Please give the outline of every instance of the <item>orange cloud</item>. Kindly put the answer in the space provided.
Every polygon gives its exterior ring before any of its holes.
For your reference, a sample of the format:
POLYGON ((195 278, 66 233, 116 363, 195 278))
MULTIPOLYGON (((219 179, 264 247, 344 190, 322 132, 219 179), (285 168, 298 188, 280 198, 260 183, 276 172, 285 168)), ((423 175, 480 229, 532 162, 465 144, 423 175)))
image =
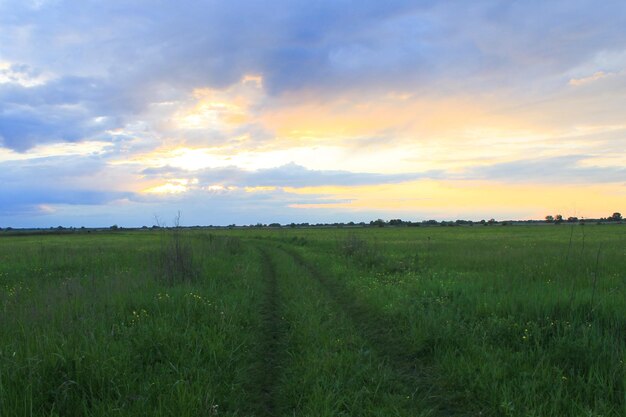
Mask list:
POLYGON ((240 82, 226 89, 221 90, 208 88, 198 88, 193 91, 193 103, 177 111, 172 117, 174 127, 185 129, 226 129, 249 122, 254 117, 249 108, 263 98, 263 80, 261 76, 255 75, 249 75, 242 78, 240 82))

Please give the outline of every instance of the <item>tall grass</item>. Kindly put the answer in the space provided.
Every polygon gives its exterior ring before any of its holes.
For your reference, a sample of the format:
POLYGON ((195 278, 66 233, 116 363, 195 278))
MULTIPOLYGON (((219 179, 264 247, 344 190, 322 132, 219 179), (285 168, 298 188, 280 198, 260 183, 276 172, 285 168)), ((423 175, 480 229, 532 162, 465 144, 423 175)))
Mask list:
MULTIPOLYGON (((575 236, 571 230, 552 228, 525 228, 502 230, 463 229, 455 231, 413 230, 378 231, 380 254, 387 262, 408 257, 415 242, 423 242, 423 252, 429 252, 429 268, 405 271, 386 268, 370 269, 356 258, 346 264, 343 255, 336 255, 319 235, 316 253, 310 249, 302 252, 358 302, 369 309, 369 323, 378 321, 380 330, 391 332, 390 340, 398 339, 406 352, 415 352, 415 361, 433 367, 431 375, 445 402, 459 401, 482 415, 501 416, 620 416, 626 414, 626 370, 624 366, 626 317, 626 252, 626 230, 620 227, 608 228, 586 226, 586 235, 575 236), (597 246, 595 251, 585 250, 585 246, 597 246), (568 252, 580 254, 570 258, 568 252), (427 232, 431 239, 424 239, 427 232)), ((363 229, 359 238, 366 241, 373 232, 363 229)))
MULTIPOLYGON (((199 273, 195 280, 164 281, 154 279, 150 262, 162 251, 159 233, 117 233, 104 235, 55 236, 0 239, 0 403, 0 416, 162 416, 235 415, 247 414, 249 395, 245 387, 248 374, 257 360, 251 353, 260 328, 256 314, 259 303, 255 296, 261 287, 255 252, 248 249, 231 256, 220 242, 213 242, 214 256, 193 258, 199 273)), ((195 250, 202 252, 207 246, 190 236, 195 250)))
POLYGON ((626 227, 585 225, 572 227, 384 228, 354 230, 189 231, 181 230, 0 237, 0 416, 228 416, 301 415, 392 416, 439 415, 611 417, 626 416, 626 227))

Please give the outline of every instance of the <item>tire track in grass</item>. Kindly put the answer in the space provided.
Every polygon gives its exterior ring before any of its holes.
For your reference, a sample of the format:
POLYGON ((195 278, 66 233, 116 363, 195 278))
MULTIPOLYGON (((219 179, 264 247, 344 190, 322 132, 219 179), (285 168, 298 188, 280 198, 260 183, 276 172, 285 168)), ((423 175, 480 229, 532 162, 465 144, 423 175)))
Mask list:
POLYGON ((265 281, 265 291, 263 295, 264 299, 260 310, 263 326, 263 332, 259 342, 259 350, 261 354, 260 363, 254 378, 254 384, 259 400, 256 408, 260 416, 272 417, 277 415, 277 407, 276 398, 281 358, 283 351, 284 330, 281 322, 280 311, 280 298, 275 264, 267 249, 259 247, 259 252, 261 256, 263 277, 265 281))
POLYGON ((307 270, 284 250, 278 250, 276 256, 284 304, 284 314, 289 324, 289 360, 281 378, 281 393, 287 401, 284 405, 285 415, 328 416, 390 416, 433 417, 430 408, 421 398, 412 394, 411 385, 406 384, 388 364, 378 355, 347 314, 337 304, 320 282, 312 278, 307 270))
POLYGON ((418 350, 407 341, 406 337, 391 317, 382 315, 373 311, 364 300, 355 297, 345 285, 321 272, 316 265, 306 259, 292 247, 279 247, 290 256, 313 278, 317 280, 328 295, 353 323, 357 330, 379 356, 396 372, 403 383, 412 387, 414 394, 431 407, 436 415, 453 417, 472 415, 467 411, 462 411, 461 404, 453 397, 452 393, 447 393, 437 386, 435 372, 423 363, 426 352, 418 350))

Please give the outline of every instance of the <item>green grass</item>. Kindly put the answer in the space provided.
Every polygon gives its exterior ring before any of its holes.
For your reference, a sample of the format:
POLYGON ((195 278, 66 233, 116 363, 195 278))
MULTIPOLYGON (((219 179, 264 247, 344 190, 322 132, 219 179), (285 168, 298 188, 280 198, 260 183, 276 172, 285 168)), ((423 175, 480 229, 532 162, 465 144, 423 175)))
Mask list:
POLYGON ((60 235, 5 236, 0 238, 0 416, 422 416, 626 416, 626 227, 619 225, 317 229, 266 229, 180 232, 148 231, 60 235))
POLYGON ((258 322, 256 294, 260 291, 254 251, 244 247, 238 254, 198 236, 193 238, 202 277, 195 282, 168 285, 152 273, 155 256, 160 256, 160 235, 118 234, 94 237, 87 236, 2 239, 1 305, 3 315, 0 324, 0 416, 167 415, 198 416, 220 409, 220 415, 241 415, 241 402, 250 370, 257 359, 254 350, 258 322))

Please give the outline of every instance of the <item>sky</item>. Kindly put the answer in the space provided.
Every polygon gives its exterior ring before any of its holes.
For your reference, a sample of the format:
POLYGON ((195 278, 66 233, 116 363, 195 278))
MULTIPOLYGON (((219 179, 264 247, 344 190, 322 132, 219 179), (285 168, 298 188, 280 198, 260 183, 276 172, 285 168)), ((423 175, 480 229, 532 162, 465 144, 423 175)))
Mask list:
POLYGON ((172 223, 179 211, 181 225, 370 221, 374 219, 540 219, 549 214, 593 218, 626 211, 626 3, 622 0, 433 1, 371 0, 184 1, 135 0, 79 1, 45 0, 0 0, 0 227, 135 226, 172 223))

